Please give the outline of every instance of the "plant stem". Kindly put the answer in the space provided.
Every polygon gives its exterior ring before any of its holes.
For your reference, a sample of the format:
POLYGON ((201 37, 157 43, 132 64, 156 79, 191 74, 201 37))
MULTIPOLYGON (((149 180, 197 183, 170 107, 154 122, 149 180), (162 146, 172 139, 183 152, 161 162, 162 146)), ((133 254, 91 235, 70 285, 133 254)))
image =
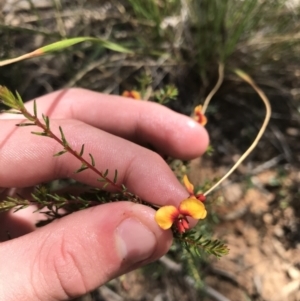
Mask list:
POLYGON ((71 148, 68 144, 64 144, 62 140, 57 136, 42 122, 35 116, 31 114, 24 108, 22 108, 21 111, 23 115, 32 120, 35 125, 41 128, 44 132, 46 136, 53 139, 61 145, 62 145, 64 149, 75 157, 84 165, 89 169, 96 173, 99 177, 103 179, 114 188, 125 196, 139 203, 141 203, 142 202, 139 197, 127 191, 126 191, 107 177, 95 167, 85 159, 81 156, 80 156, 78 152, 71 148))

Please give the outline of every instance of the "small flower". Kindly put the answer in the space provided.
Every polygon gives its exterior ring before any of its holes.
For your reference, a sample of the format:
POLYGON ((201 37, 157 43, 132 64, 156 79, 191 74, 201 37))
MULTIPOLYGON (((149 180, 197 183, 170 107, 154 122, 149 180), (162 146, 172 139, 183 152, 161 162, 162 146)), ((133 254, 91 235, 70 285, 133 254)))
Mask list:
POLYGON ((207 118, 206 117, 202 112, 202 105, 199 105, 194 108, 194 118, 197 122, 203 126, 205 126, 207 122, 207 118))
POLYGON ((162 229, 166 230, 171 228, 173 224, 179 233, 183 233, 189 229, 189 223, 187 219, 187 215, 195 219, 204 219, 207 214, 204 204, 195 198, 194 197, 183 200, 179 205, 177 209, 175 206, 170 205, 164 206, 157 210, 155 217, 155 219, 158 224, 162 229))
POLYGON ((139 92, 134 90, 130 90, 130 91, 125 90, 122 94, 122 96, 135 99, 140 100, 141 98, 141 96, 139 92))
POLYGON ((203 202, 207 199, 206 198, 203 194, 200 193, 196 194, 194 192, 194 185, 191 183, 186 175, 184 175, 183 180, 184 185, 186 189, 189 193, 191 198, 193 198, 193 197, 197 199, 202 202, 203 202))

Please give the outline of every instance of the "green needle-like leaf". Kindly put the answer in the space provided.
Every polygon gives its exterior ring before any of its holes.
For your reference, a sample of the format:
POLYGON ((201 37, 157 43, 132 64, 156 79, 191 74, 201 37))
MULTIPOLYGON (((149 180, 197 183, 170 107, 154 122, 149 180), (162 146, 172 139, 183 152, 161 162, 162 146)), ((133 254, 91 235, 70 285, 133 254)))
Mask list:
POLYGON ((44 115, 43 113, 42 116, 42 117, 45 123, 47 130, 49 130, 50 126, 50 124, 49 117, 44 115))
POLYGON ((23 109, 24 106, 19 94, 17 97, 6 87, 2 86, 0 86, 0 101, 7 106, 13 109, 19 110, 23 109))
POLYGON ((107 180, 103 178, 98 178, 97 181, 102 182, 107 182, 107 180))
POLYGON ((79 154, 80 158, 84 153, 84 146, 86 145, 82 144, 81 149, 79 154))
POLYGON ((55 157, 61 156, 62 155, 66 153, 68 151, 65 150, 63 150, 53 155, 55 157))
POLYGON ((91 159, 91 163, 94 168, 95 165, 95 161, 93 156, 91 156, 93 155, 89 153, 89 155, 91 159))
POLYGON ((103 175, 103 177, 107 177, 109 170, 107 168, 103 175))
POLYGON ((19 123, 21 124, 16 124, 17 127, 33 126, 36 124, 33 123, 19 123))
POLYGON ((117 182, 118 172, 119 171, 115 170, 114 179, 113 181, 116 185, 117 182))
POLYGON ((105 183, 102 188, 104 190, 109 184, 110 183, 105 183))
POLYGON ((49 137, 49 135, 47 133, 43 132, 31 132, 32 134, 40 136, 49 137))
POLYGON ((33 105, 34 117, 38 118, 37 117, 37 111, 36 100, 33 101, 33 105))
POLYGON ((68 143, 66 139, 62 129, 60 125, 59 127, 60 133, 61 133, 61 137, 64 147, 68 147, 68 143))
POLYGON ((87 167, 89 166, 87 166, 83 163, 81 167, 77 170, 76 169, 75 173, 79 173, 89 168, 87 167))

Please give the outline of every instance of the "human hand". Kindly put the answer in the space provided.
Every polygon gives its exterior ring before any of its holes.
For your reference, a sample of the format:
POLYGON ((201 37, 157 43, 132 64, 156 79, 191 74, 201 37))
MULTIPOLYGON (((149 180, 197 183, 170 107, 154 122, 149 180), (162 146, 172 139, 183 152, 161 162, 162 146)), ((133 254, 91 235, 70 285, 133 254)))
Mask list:
MULTIPOLYGON (((159 228, 154 219, 155 211, 148 207, 127 202, 105 204, 74 213, 36 230, 35 223, 41 217, 39 213, 33 213, 33 208, 23 209, 16 213, 0 214, 0 300, 66 300, 82 295, 115 277, 153 261, 165 254, 171 245, 172 239, 171 231, 165 231, 159 228), (7 241, 7 232, 13 238, 7 241)), ((143 147, 149 143, 155 147, 159 152, 183 159, 190 159, 200 156, 205 150, 208 144, 208 136, 205 130, 190 118, 173 112, 162 106, 152 103, 105 95, 81 89, 71 89, 52 93, 36 100, 38 111, 50 117, 52 130, 62 126, 67 139, 74 149, 79 149, 83 143, 88 151, 93 154, 97 166, 103 169, 118 170, 118 177, 130 191, 151 203, 161 205, 172 204, 177 205, 189 195, 178 181, 168 166, 159 155, 143 147)), ((59 157, 52 156, 62 149, 54 140, 33 135, 26 127, 16 128, 16 115, 1 114, 0 119, 1 130, 0 143, 0 179, 1 187, 11 188, 15 187, 25 193, 30 186, 60 178, 72 178, 92 186, 98 185, 94 174, 88 170, 78 174, 73 173, 78 167, 78 160, 69 154, 59 157)), ((31 110, 32 102, 25 105, 31 110)))

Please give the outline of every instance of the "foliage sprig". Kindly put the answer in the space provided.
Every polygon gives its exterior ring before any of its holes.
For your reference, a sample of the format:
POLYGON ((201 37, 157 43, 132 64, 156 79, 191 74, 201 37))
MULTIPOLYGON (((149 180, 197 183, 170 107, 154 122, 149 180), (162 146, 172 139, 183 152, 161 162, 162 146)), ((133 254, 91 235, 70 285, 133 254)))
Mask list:
MULTIPOLYGON (((85 150, 84 144, 83 143, 79 152, 73 149, 68 142, 62 129, 59 125, 60 137, 55 134, 50 128, 50 121, 48 116, 42 115, 42 120, 38 118, 36 102, 34 100, 33 109, 33 115, 28 111, 24 105, 20 96, 16 91, 16 95, 9 91, 6 87, 0 86, 0 99, 3 104, 11 108, 8 113, 22 114, 30 122, 26 122, 17 124, 15 125, 19 127, 28 126, 36 126, 41 128, 42 132, 32 131, 31 134, 52 138, 64 148, 53 156, 57 157, 63 155, 66 153, 70 153, 81 162, 81 166, 74 173, 79 173, 89 169, 93 171, 98 176, 97 181, 103 183, 102 190, 110 186, 119 193, 121 193, 124 199, 129 199, 135 202, 142 203, 142 200, 136 195, 128 191, 124 184, 118 184, 118 173, 115 169, 113 179, 108 178, 109 170, 107 169, 103 172, 96 168, 96 164, 93 155, 89 152, 89 161, 83 157, 85 150)), ((4 207, 8 208, 10 203, 12 206, 12 200, 4 207)), ((23 202, 19 200, 19 202, 23 202)))
POLYGON ((226 244, 225 244, 221 241, 217 239, 213 239, 207 238, 200 234, 196 231, 194 230, 190 230, 182 235, 177 237, 178 241, 182 243, 185 248, 190 251, 194 252, 198 255, 201 256, 201 250, 209 254, 216 256, 217 258, 221 258, 223 256, 228 254, 229 250, 226 244))

